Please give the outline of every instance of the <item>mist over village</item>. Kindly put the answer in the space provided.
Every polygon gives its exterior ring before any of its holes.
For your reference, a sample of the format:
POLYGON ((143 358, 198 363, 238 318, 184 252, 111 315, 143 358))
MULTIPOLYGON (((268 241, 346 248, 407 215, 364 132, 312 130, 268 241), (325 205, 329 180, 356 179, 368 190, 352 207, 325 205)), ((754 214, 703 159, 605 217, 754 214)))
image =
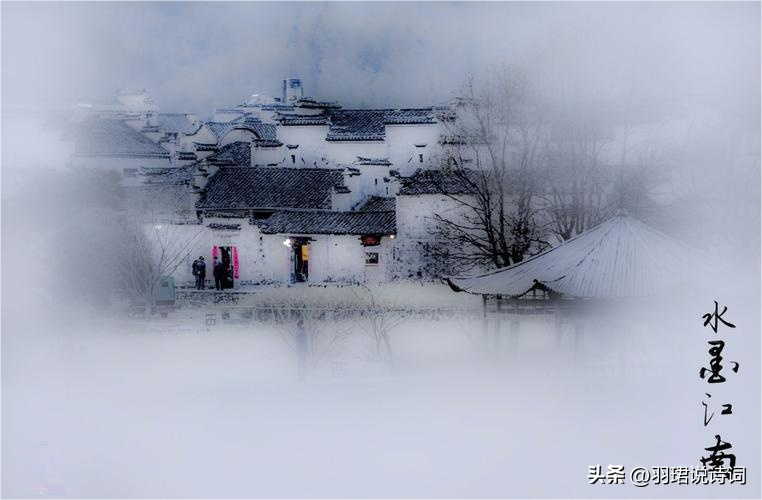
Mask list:
POLYGON ((760 4, 756 2, 369 2, 116 2, 2 3, 2 497, 100 498, 453 498, 754 498, 760 496, 760 4), (637 468, 649 470, 649 487, 636 483, 637 468), (671 486, 658 467, 675 468, 671 486))

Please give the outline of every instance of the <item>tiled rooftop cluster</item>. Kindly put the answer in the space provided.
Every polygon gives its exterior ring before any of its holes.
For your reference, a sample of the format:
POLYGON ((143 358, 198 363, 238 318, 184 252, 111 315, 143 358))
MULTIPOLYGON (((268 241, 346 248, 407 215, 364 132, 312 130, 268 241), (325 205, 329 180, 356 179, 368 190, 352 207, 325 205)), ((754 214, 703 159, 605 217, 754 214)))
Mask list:
POLYGON ((222 167, 210 180, 204 195, 197 205, 199 209, 219 210, 244 209, 273 209, 282 208, 331 210, 331 195, 334 187, 343 186, 343 175, 340 170, 316 168, 272 168, 266 167, 248 168, 222 167))
POLYGON ((409 124, 429 124, 435 122, 434 112, 432 108, 419 108, 417 109, 388 109, 358 110, 328 109, 323 114, 311 116, 283 114, 279 116, 280 124, 286 126, 297 126, 328 125, 327 141, 384 141, 386 125, 409 124))

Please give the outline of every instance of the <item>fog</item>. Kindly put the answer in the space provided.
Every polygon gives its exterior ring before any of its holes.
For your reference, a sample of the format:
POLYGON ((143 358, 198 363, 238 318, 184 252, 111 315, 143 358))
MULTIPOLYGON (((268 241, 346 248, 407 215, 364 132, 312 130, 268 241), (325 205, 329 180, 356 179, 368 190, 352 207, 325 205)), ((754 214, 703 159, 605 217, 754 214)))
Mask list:
POLYGON ((28 498, 44 495, 78 498, 757 498, 761 495, 760 468, 760 3, 745 2, 269 3, 122 3, 2 2, 2 497, 28 498), (497 67, 522 73, 552 109, 563 105, 602 117, 608 124, 634 126, 632 157, 647 145, 670 178, 670 202, 657 220, 660 229, 696 248, 702 257, 691 282, 675 294, 634 302, 610 303, 588 316, 583 344, 576 342, 572 324, 559 336, 551 317, 523 318, 517 340, 504 333, 498 345, 485 346, 481 296, 454 292, 444 284, 398 283, 369 291, 380 307, 405 311, 389 315, 393 359, 382 359, 362 290, 340 284, 303 290, 278 286, 238 305, 185 304, 167 318, 130 316, 110 299, 111 275, 101 239, 120 228, 101 228, 110 191, 67 167, 70 149, 47 120, 85 100, 113 98, 117 89, 146 89, 163 112, 196 112, 209 119, 215 107, 240 103, 255 92, 278 96, 282 77, 301 77, 307 95, 353 107, 407 107, 447 103, 468 79, 484 83, 497 67), (696 467, 717 433, 732 443, 739 465, 747 468, 747 484, 646 486, 588 484, 588 466, 696 467), (306 327, 319 346, 303 374, 294 347, 295 322, 250 316, 262 304, 355 311, 337 319, 309 318, 306 327), (721 330, 728 382, 719 389, 698 378, 713 334, 701 322, 717 300, 737 328, 721 330), (710 427, 703 426, 704 400, 718 411, 710 427), (719 404, 733 402, 733 415, 719 415, 719 404), (206 324, 211 311, 218 324, 206 324))
POLYGON ((299 75, 305 82, 307 93, 317 98, 338 100, 347 107, 396 107, 428 105, 450 99, 468 74, 481 75, 494 65, 517 64, 526 68, 542 84, 578 97, 615 100, 631 99, 659 115, 706 108, 754 123, 759 105, 759 5, 755 3, 521 3, 284 3, 47 3, 9 3, 2 7, 3 108, 68 106, 77 101, 112 97, 115 90, 147 89, 164 111, 197 111, 208 117, 214 107, 239 103, 252 93, 263 92, 278 96, 280 78, 299 75))

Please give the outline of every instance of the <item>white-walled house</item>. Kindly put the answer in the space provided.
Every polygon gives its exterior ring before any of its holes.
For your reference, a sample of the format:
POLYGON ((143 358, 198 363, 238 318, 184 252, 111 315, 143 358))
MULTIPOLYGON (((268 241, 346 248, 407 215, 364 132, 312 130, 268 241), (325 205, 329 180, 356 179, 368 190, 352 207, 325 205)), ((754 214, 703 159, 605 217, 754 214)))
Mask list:
POLYGON ((353 163, 358 157, 371 158, 384 158, 390 161, 401 174, 410 175, 418 168, 430 164, 438 151, 441 128, 434 108, 345 110, 330 104, 317 113, 303 114, 282 114, 278 116, 278 139, 287 146, 287 161, 298 166, 316 166, 353 163))
POLYGON ((178 147, 180 151, 195 154, 197 158, 206 158, 235 143, 246 143, 251 145, 252 165, 272 166, 284 163, 285 155, 282 142, 278 140, 277 131, 275 125, 256 122, 231 123, 225 122, 202 122, 193 133, 184 135, 178 139, 178 147))
POLYGON ((158 227, 179 240, 193 241, 192 250, 174 275, 180 285, 192 283, 191 264, 200 255, 208 262, 207 285, 212 284, 212 264, 215 256, 229 269, 228 288, 271 283, 319 283, 434 279, 445 271, 433 251, 438 242, 432 214, 462 217, 463 207, 450 197, 462 193, 439 169, 447 132, 453 115, 448 109, 432 107, 401 109, 343 109, 338 104, 305 98, 300 87, 286 94, 287 101, 254 96, 243 105, 216 110, 215 121, 203 121, 191 113, 155 113, 156 125, 144 125, 141 133, 117 118, 108 121, 112 131, 131 131, 130 140, 156 155, 156 162, 142 161, 134 165, 124 156, 119 163, 137 178, 131 183, 150 232, 158 227))
MULTIPOLYGON (((208 264, 207 285, 213 284, 211 268, 215 256, 222 260, 229 271, 228 287, 276 283, 308 283, 382 281, 388 279, 395 231, 394 199, 369 197, 357 210, 340 210, 342 200, 352 194, 345 184, 346 173, 342 169, 229 166, 218 156, 192 166, 165 172, 145 171, 145 186, 133 188, 147 199, 159 195, 165 200, 171 200, 160 213, 153 212, 153 220, 146 222, 149 233, 158 225, 178 240, 193 241, 193 249, 174 275, 179 284, 192 283, 191 266, 194 259, 202 255, 208 264)), ((247 143, 235 143, 240 155, 247 143)))

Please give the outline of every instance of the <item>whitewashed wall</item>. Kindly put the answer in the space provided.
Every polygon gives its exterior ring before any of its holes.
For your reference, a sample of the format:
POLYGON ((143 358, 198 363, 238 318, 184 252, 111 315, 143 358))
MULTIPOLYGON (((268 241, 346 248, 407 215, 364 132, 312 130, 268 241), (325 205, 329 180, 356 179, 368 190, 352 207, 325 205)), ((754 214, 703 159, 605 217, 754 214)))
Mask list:
POLYGON ((230 130, 226 133, 220 138, 218 143, 218 147, 222 147, 226 145, 230 144, 234 142, 250 142, 258 137, 252 131, 245 129, 234 129, 236 128, 230 130))
POLYGON ((290 160, 286 162, 286 155, 285 146, 279 147, 251 147, 251 165, 254 166, 258 165, 260 166, 264 166, 276 164, 279 166, 290 166, 291 164, 290 160))
POLYGON ((383 141, 324 141, 326 144, 326 150, 329 160, 339 164, 349 164, 355 161, 357 157, 384 158, 388 156, 387 144, 383 141))
POLYGON ((206 144, 214 144, 218 141, 216 137, 206 126, 202 126, 196 133, 183 136, 178 139, 178 143, 183 151, 194 151, 194 147, 193 143, 206 144))
POLYGON ((387 155, 402 175, 410 175, 417 169, 429 164, 439 148, 440 126, 436 124, 396 125, 386 125, 386 131, 387 155), (425 144, 425 147, 416 147, 416 144, 425 144), (423 162, 418 156, 423 154, 423 162))
POLYGON ((393 257, 389 267, 389 279, 410 279, 429 278, 432 274, 437 275, 442 273, 441 263, 436 262, 430 250, 434 245, 441 244, 436 237, 436 223, 432 218, 433 214, 438 214, 451 220, 457 220, 463 217, 465 210, 462 204, 443 195, 408 195, 398 196, 396 200, 396 220, 397 236, 394 241, 393 257))
POLYGON ((354 162, 358 157, 389 158, 404 175, 409 175, 418 168, 429 163, 439 149, 440 128, 439 124, 419 124, 415 125, 386 125, 386 139, 382 141, 325 141, 329 126, 278 126, 278 137, 285 144, 300 146, 288 151, 288 155, 295 154, 296 166, 311 166, 317 161, 319 165, 323 158, 334 163, 346 164, 354 162), (416 144, 425 144, 425 147, 416 147, 416 144), (423 154, 423 162, 419 156, 423 154))
MULTIPOLYGON (((285 145, 298 145, 298 148, 288 150, 287 154, 290 155, 295 155, 295 166, 299 167, 312 166, 316 163, 321 166, 326 162, 322 159, 327 157, 327 150, 325 138, 328 132, 328 126, 278 126, 277 131, 278 139, 285 145)), ((287 163, 291 165, 290 156, 288 157, 287 163)))
MULTIPOLYGON (((165 230, 171 232, 171 236, 179 241, 195 241, 183 262, 173 274, 178 285, 192 286, 194 279, 192 275, 192 262, 202 255, 207 263, 207 286, 213 285, 212 262, 212 250, 214 246, 233 246, 237 248, 239 263, 239 277, 235 286, 269 283, 290 283, 292 261, 291 257, 293 249, 283 244, 286 237, 298 235, 261 234, 257 225, 250 225, 246 219, 205 218, 205 225, 165 225, 165 230), (240 230, 227 230, 209 229, 206 225, 211 222, 242 225, 240 230)), ((389 274, 387 267, 391 262, 392 241, 387 237, 382 238, 381 245, 374 247, 362 247, 359 235, 312 235, 313 240, 310 244, 309 283, 352 281, 365 281, 366 277, 376 280, 385 280, 389 274), (379 266, 365 266, 366 251, 379 252, 379 266)), ((152 234, 153 225, 146 225, 147 234, 152 234)))

